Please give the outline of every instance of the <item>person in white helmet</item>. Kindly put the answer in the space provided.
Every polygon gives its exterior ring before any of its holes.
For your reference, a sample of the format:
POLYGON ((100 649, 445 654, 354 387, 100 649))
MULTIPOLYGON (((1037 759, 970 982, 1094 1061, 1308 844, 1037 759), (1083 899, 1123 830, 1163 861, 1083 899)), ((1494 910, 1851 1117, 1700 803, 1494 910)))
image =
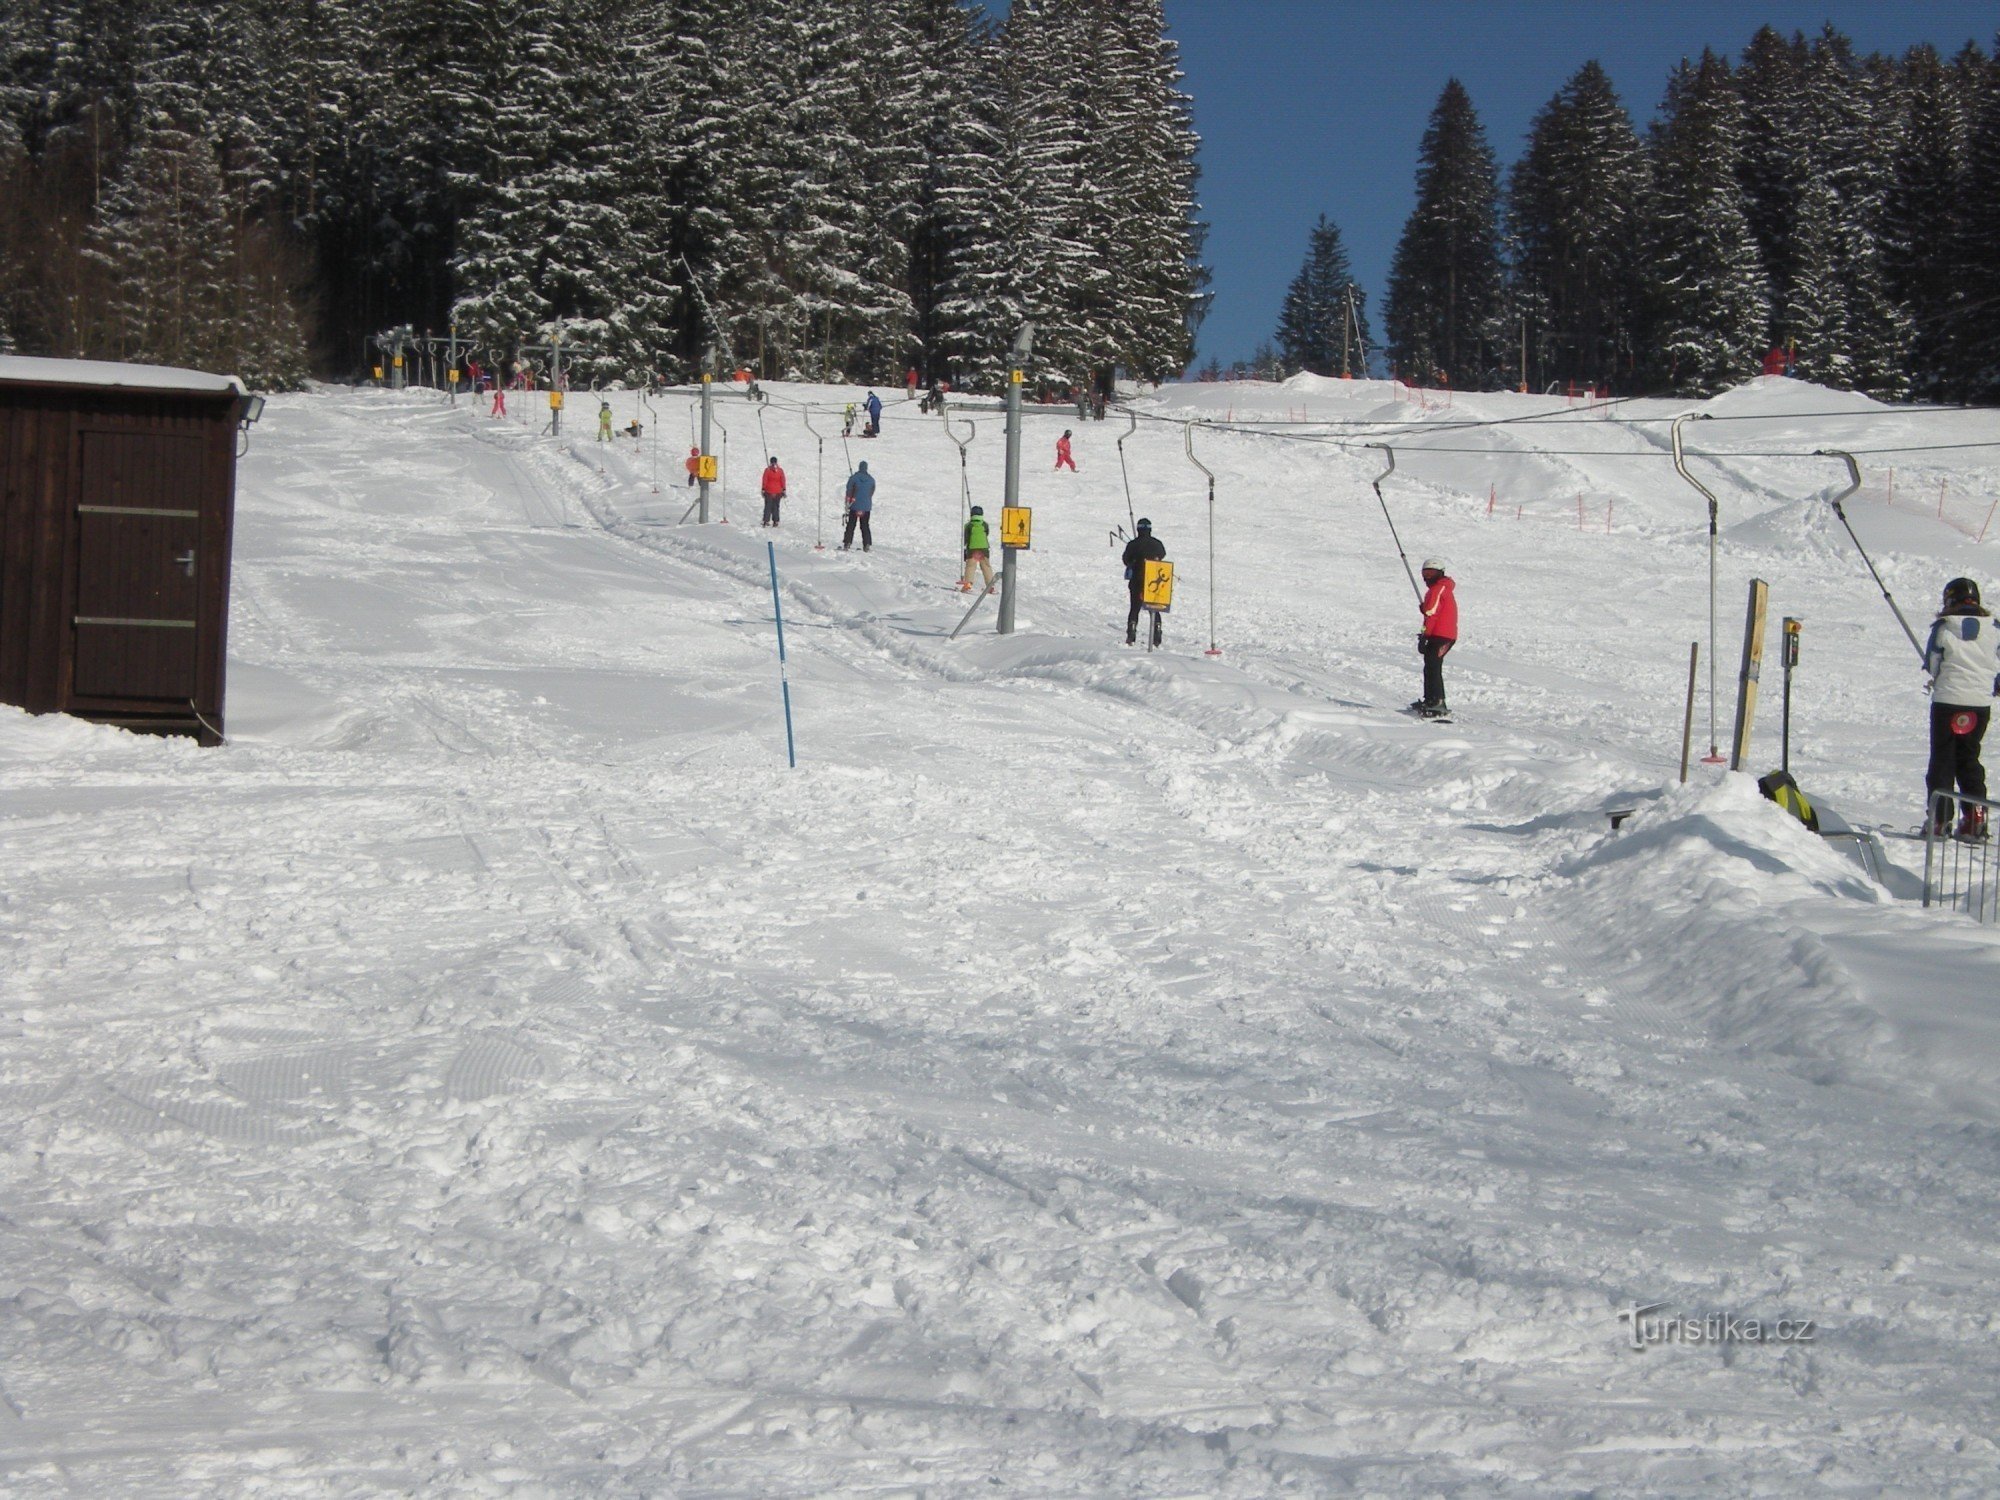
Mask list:
POLYGON ((1420 607, 1422 620, 1417 646, 1423 659, 1423 697, 1409 705, 1414 712, 1429 717, 1442 717, 1448 713, 1442 670, 1442 660, 1455 644, 1459 632, 1454 582, 1448 575, 1446 561, 1439 556, 1424 559, 1421 571, 1426 588, 1420 607))
MULTIPOLYGON (((1992 699, 2000 689, 2000 632, 1981 603, 1977 583, 1961 576, 1945 585, 1939 614, 1926 642, 1925 667, 1931 676, 1930 753, 1925 785, 1935 833, 1953 833, 1951 793, 1985 799, 1988 784, 1980 757, 1981 744, 1990 720, 1992 699), (1939 793, 1948 794, 1944 800, 1930 802, 1939 793)), ((1960 839, 1981 840, 1990 836, 1984 807, 1964 805, 1955 832, 1960 839)))

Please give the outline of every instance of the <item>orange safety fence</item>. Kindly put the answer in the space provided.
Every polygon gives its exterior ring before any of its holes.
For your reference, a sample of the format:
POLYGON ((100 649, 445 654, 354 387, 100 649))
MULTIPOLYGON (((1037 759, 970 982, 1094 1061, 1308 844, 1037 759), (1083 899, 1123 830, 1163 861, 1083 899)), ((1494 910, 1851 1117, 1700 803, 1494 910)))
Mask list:
POLYGON ((1609 533, 1613 530, 1614 500, 1611 496, 1588 496, 1578 491, 1569 502, 1544 494, 1510 500, 1499 497, 1496 486, 1490 486, 1485 513, 1488 518, 1518 521, 1540 521, 1560 523, 1580 531, 1609 533))
POLYGON ((1978 542, 1984 542, 2000 507, 2000 497, 1966 488, 1963 480, 1956 489, 1950 479, 1940 476, 1933 486, 1930 480, 1906 475, 1899 481, 1896 469, 1890 467, 1880 481, 1865 481, 1855 497, 1909 513, 1929 515, 1978 542))

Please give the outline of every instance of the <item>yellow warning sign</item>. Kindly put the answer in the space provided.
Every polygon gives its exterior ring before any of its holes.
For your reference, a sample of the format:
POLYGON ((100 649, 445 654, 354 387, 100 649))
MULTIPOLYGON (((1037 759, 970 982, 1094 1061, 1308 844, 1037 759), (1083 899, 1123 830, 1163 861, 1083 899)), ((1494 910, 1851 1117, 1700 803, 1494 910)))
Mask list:
POLYGON ((372 366, 373 372, 373 378, 378 381, 382 380, 384 373, 383 369, 380 365, 372 366))
POLYGON ((454 385, 460 382, 461 376, 461 372, 456 369, 451 369, 448 373, 449 382, 454 385))
POLYGON ((1032 509, 1028 507, 1002 506, 1000 534, 1002 546, 1018 550, 1029 550, 1032 525, 1032 509))
POLYGON ((549 393, 549 405, 552 411, 558 411, 562 409, 564 404, 564 393, 559 390, 553 390, 549 393))
POLYGON ((1146 561, 1144 565, 1141 598, 1143 607, 1163 613, 1170 612, 1173 589, 1174 564, 1167 561, 1146 561))
POLYGON ((699 457, 697 465, 697 479, 707 482, 714 482, 718 479, 719 469, 717 455, 705 454, 699 457))
POLYGON ((403 367, 404 363, 404 357, 399 354, 393 357, 392 362, 393 366, 399 369, 403 367))

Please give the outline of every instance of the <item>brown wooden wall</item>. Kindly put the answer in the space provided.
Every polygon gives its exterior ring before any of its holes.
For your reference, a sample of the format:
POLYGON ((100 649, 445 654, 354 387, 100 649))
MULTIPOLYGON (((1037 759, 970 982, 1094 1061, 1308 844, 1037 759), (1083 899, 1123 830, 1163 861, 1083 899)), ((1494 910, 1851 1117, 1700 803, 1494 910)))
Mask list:
POLYGON ((230 394, 141 391, 0 381, 0 699, 37 712, 59 711, 133 728, 192 734, 206 743, 218 743, 224 726, 226 640, 238 398, 230 394))

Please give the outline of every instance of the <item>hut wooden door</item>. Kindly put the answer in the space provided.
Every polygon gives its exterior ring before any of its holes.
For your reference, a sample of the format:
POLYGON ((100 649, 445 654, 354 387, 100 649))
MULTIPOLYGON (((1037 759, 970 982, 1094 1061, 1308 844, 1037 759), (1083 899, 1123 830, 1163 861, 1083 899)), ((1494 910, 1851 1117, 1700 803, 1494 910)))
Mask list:
POLYGON ((190 707, 197 693, 200 637, 198 590, 201 500, 205 487, 207 449, 200 438, 171 433, 86 431, 81 434, 74 666, 70 692, 77 698, 123 700, 137 707, 190 707))

